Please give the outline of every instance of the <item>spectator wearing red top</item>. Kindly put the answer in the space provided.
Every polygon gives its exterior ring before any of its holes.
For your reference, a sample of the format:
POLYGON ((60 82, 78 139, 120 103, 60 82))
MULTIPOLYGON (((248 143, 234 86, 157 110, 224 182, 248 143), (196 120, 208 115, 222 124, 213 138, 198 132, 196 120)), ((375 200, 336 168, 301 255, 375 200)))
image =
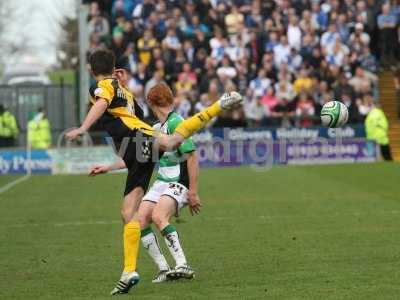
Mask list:
POLYGON ((314 102, 308 94, 304 92, 302 92, 299 96, 298 102, 297 102, 295 114, 298 119, 296 123, 297 127, 308 127, 312 126, 314 122, 315 108, 314 102))

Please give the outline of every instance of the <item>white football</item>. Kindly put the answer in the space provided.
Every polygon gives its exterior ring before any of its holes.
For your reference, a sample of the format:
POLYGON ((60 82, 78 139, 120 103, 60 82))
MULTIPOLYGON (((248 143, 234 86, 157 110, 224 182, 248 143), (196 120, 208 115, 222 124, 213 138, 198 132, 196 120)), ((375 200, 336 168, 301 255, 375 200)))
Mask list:
POLYGON ((342 102, 336 101, 329 101, 323 105, 321 112, 321 121, 322 125, 326 127, 335 128, 343 126, 347 122, 348 118, 348 110, 346 106, 342 102))

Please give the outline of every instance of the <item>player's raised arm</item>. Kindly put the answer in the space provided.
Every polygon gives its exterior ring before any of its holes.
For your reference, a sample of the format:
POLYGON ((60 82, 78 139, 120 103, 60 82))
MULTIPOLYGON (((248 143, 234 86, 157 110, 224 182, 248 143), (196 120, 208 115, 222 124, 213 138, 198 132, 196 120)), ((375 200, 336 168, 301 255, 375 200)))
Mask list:
POLYGON ((80 127, 71 131, 66 134, 66 138, 71 140, 75 139, 80 135, 87 131, 104 113, 108 107, 108 103, 105 99, 99 98, 94 104, 89 111, 84 121, 80 127))
POLYGON ((85 132, 104 114, 114 97, 115 93, 114 88, 110 82, 114 72, 115 60, 115 56, 108 51, 100 50, 92 53, 89 58, 91 72, 96 81, 96 85, 91 89, 89 91, 91 101, 93 104, 81 126, 78 128, 71 131, 66 134, 66 138, 72 140, 85 132))

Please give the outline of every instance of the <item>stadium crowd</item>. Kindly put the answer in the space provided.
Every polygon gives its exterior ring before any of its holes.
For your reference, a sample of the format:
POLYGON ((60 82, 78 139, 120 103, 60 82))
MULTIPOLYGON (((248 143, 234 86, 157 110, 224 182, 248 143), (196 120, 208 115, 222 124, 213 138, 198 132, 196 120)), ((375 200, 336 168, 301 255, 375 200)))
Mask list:
POLYGON ((349 109, 351 123, 363 122, 371 104, 378 99, 377 80, 378 58, 388 65, 399 59, 399 37, 400 6, 397 1, 319 0, 199 0, 195 1, 161 0, 105 0, 91 2, 88 21, 90 37, 90 50, 103 46, 113 49, 118 61, 128 62, 131 75, 129 85, 148 116, 149 111, 145 104, 144 95, 155 82, 165 81, 173 88, 176 96, 176 109, 185 118, 217 100, 223 91, 238 90, 245 96, 244 106, 219 118, 212 126, 242 127, 273 126, 293 126, 308 127, 319 123, 319 112, 323 104, 334 99, 341 99, 349 109))

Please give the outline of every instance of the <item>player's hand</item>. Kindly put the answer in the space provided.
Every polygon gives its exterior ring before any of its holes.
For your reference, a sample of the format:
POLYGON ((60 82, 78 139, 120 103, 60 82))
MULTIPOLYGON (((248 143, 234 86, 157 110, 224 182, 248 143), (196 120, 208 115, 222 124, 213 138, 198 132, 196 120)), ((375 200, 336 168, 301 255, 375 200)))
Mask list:
POLYGON ((196 214, 200 213, 202 205, 201 204, 199 196, 197 192, 193 192, 189 191, 188 194, 189 206, 189 210, 192 216, 195 214, 196 214))
POLYGON ((107 173, 109 170, 108 166, 104 165, 98 165, 91 167, 90 171, 89 176, 93 177, 98 175, 107 173))
POLYGON ((66 133, 66 135, 65 135, 68 140, 73 140, 75 139, 84 133, 84 131, 80 128, 76 128, 78 129, 74 129, 66 133))

